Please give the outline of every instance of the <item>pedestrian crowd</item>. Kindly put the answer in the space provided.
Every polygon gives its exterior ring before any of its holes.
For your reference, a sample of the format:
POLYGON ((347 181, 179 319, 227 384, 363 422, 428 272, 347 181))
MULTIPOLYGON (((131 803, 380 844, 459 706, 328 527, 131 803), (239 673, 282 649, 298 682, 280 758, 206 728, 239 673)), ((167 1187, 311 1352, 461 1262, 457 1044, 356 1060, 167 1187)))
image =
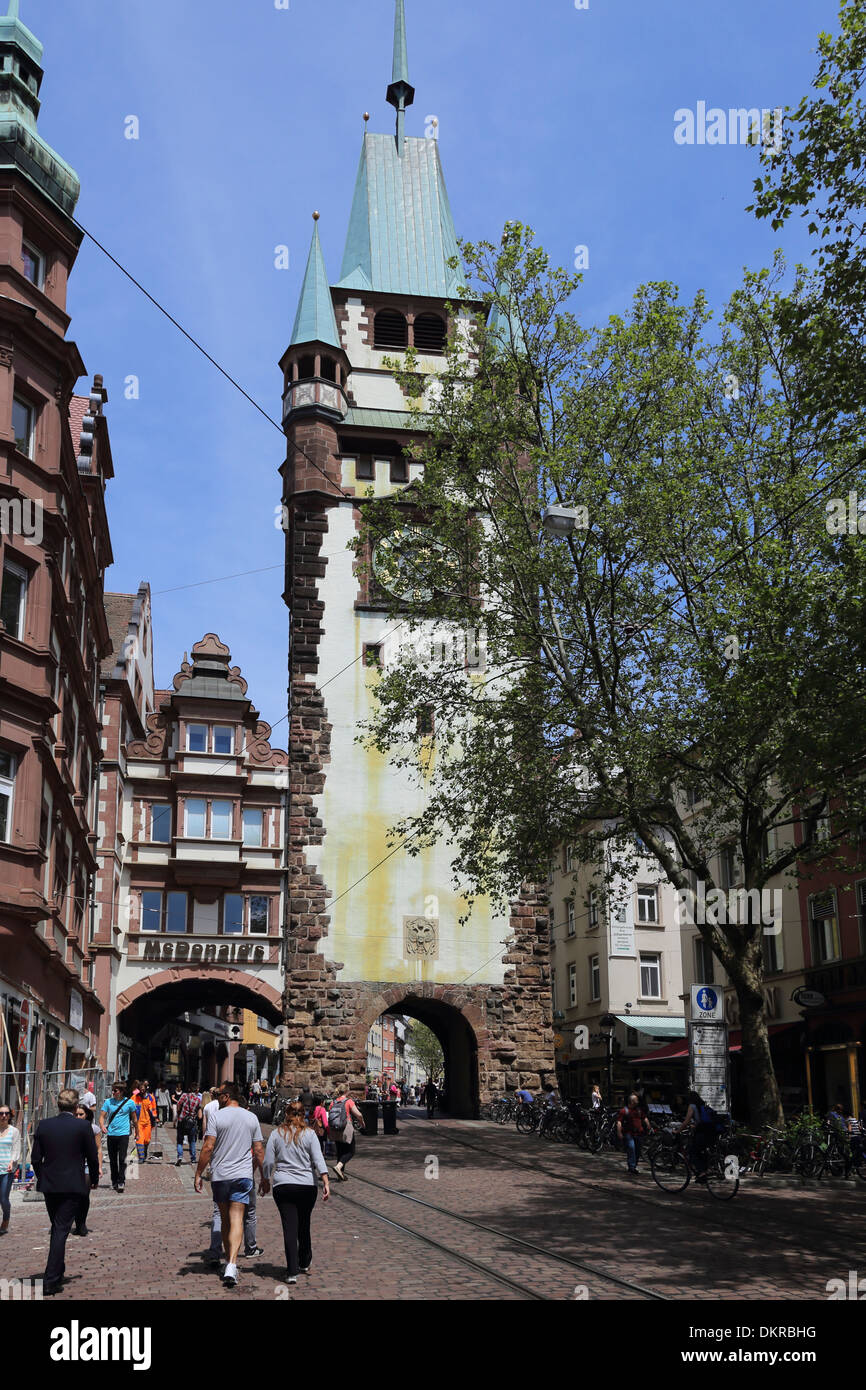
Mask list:
MULTIPOLYGON (((131 1084, 117 1080, 100 1108, 92 1091, 61 1090, 55 1117, 40 1121, 33 1140, 32 1167, 51 1222, 50 1246, 43 1279, 43 1294, 55 1294, 64 1284, 66 1247, 69 1236, 87 1237, 91 1194, 103 1176, 103 1141, 113 1191, 123 1195, 128 1178, 151 1159, 163 1160, 158 1131, 171 1115, 176 1126, 176 1166, 184 1162, 184 1144, 195 1169, 193 1187, 200 1194, 209 1180, 213 1206, 206 1263, 220 1268, 223 1286, 234 1289, 239 1283, 239 1258, 264 1254, 257 1242, 257 1198, 273 1195, 282 1226, 287 1284, 312 1273, 312 1214, 321 1189, 323 1202, 330 1200, 330 1175, 324 1154, 331 1153, 333 1179, 346 1183, 358 1132, 365 1128, 364 1115, 343 1083, 331 1097, 307 1090, 276 1108, 276 1123, 265 1145, 258 1114, 279 1099, 266 1081, 257 1081, 245 1090, 228 1081, 201 1093, 194 1085, 152 1088, 146 1078, 131 1084)), ((22 1156, 21 1135, 9 1106, 0 1106, 0 1236, 8 1231, 11 1213, 10 1190, 22 1156)), ((432 1115, 440 1092, 432 1079, 423 1087, 395 1086, 395 1100, 425 1104, 432 1115)))

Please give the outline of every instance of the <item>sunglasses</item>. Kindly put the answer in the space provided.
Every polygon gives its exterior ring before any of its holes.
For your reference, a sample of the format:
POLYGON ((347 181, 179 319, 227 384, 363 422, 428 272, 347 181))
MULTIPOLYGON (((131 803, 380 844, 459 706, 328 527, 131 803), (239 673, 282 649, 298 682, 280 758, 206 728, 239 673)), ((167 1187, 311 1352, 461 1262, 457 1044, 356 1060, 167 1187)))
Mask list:
POLYGON ((11 1113, 13 1112, 6 1110, 8 1111, 0 1111, 0 1118, 11 1118, 11 1113))

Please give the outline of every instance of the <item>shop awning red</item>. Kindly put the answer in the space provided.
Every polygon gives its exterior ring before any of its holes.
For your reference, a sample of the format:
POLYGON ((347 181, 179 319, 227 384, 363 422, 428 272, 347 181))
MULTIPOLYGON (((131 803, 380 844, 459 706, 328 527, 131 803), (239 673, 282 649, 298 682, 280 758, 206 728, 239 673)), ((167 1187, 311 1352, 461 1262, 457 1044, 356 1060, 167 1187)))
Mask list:
MULTIPOLYGON (((657 1051, 638 1058, 629 1059, 629 1066, 651 1062, 662 1062, 684 1060, 688 1058, 688 1045, 683 1039, 668 1044, 657 1051)), ((736 1053, 742 1050, 742 1032, 738 1029, 732 1029, 729 1033, 729 1053, 736 1053)), ((769 1026, 769 1033, 772 1037, 799 1026, 799 1024, 790 1022, 769 1026)))

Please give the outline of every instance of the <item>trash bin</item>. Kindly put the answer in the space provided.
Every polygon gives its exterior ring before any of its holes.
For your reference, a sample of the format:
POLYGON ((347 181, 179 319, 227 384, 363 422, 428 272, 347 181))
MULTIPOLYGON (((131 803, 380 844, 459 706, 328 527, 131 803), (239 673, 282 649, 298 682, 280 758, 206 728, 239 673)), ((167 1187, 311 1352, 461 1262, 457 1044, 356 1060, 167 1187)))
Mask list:
POLYGON ((374 1101, 363 1100, 357 1103, 360 1110, 364 1118, 364 1126, 363 1134, 367 1136, 376 1136, 378 1133, 378 1102, 374 1101))
POLYGON ((383 1133, 387 1135, 400 1133, 397 1126, 397 1101, 387 1101, 382 1103, 383 1125, 383 1133))

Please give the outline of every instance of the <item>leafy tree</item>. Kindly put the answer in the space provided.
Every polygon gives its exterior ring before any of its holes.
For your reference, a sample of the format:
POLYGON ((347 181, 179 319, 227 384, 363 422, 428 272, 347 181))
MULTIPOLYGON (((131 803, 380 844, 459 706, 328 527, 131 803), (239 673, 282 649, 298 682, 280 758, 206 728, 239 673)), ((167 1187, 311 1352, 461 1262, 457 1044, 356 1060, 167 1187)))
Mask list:
MULTIPOLYGON (((363 736, 401 767, 413 768, 426 791, 424 809, 394 825, 410 853, 445 836, 452 849, 455 881, 504 905, 525 879, 544 879, 554 846, 568 840, 584 862, 604 862, 607 880, 636 868, 636 835, 677 889, 716 888, 712 854, 721 844, 736 844, 745 889, 759 889, 777 874, 843 845, 864 805, 857 773, 866 749, 863 610, 866 562, 856 536, 830 534, 825 506, 839 475, 856 463, 856 420, 816 415, 802 397, 805 373, 778 323, 783 267, 748 275, 716 323, 701 296, 685 305, 666 282, 639 288, 630 313, 590 331, 567 310, 577 282, 550 264, 528 230, 513 224, 498 249, 486 243, 462 248, 470 279, 460 299, 481 307, 471 327, 462 320, 434 388, 419 375, 413 353, 401 364, 400 381, 426 436, 423 477, 395 497, 365 500, 359 560, 399 629, 377 681, 377 704, 363 736), (579 507, 581 527, 568 539, 553 539, 542 526, 542 509, 551 501, 579 507), (822 818, 836 792, 830 836, 822 840, 822 818)), ((699 931, 730 976, 739 1001, 750 1108, 756 1121, 778 1121, 781 1114, 763 1006, 762 924, 748 913, 745 920, 700 923, 699 931)), ((801 275, 794 294, 813 292, 801 275)))
POLYGON ((411 1052, 425 1077, 435 1079, 441 1077, 444 1071, 444 1056, 442 1046, 433 1032, 423 1023, 412 1020, 407 1029, 406 1050, 411 1052))
POLYGON ((818 39, 819 66, 811 90, 784 119, 785 138, 778 149, 767 145, 761 153, 765 171, 755 184, 756 200, 750 209, 780 230, 793 213, 800 213, 815 241, 816 277, 811 293, 800 298, 794 295, 783 301, 781 323, 799 354, 816 411, 857 410, 864 402, 864 337, 866 333, 866 261, 863 254, 866 234, 866 102, 863 95, 866 72, 866 15, 861 0, 841 0, 838 35, 822 32, 818 39))

